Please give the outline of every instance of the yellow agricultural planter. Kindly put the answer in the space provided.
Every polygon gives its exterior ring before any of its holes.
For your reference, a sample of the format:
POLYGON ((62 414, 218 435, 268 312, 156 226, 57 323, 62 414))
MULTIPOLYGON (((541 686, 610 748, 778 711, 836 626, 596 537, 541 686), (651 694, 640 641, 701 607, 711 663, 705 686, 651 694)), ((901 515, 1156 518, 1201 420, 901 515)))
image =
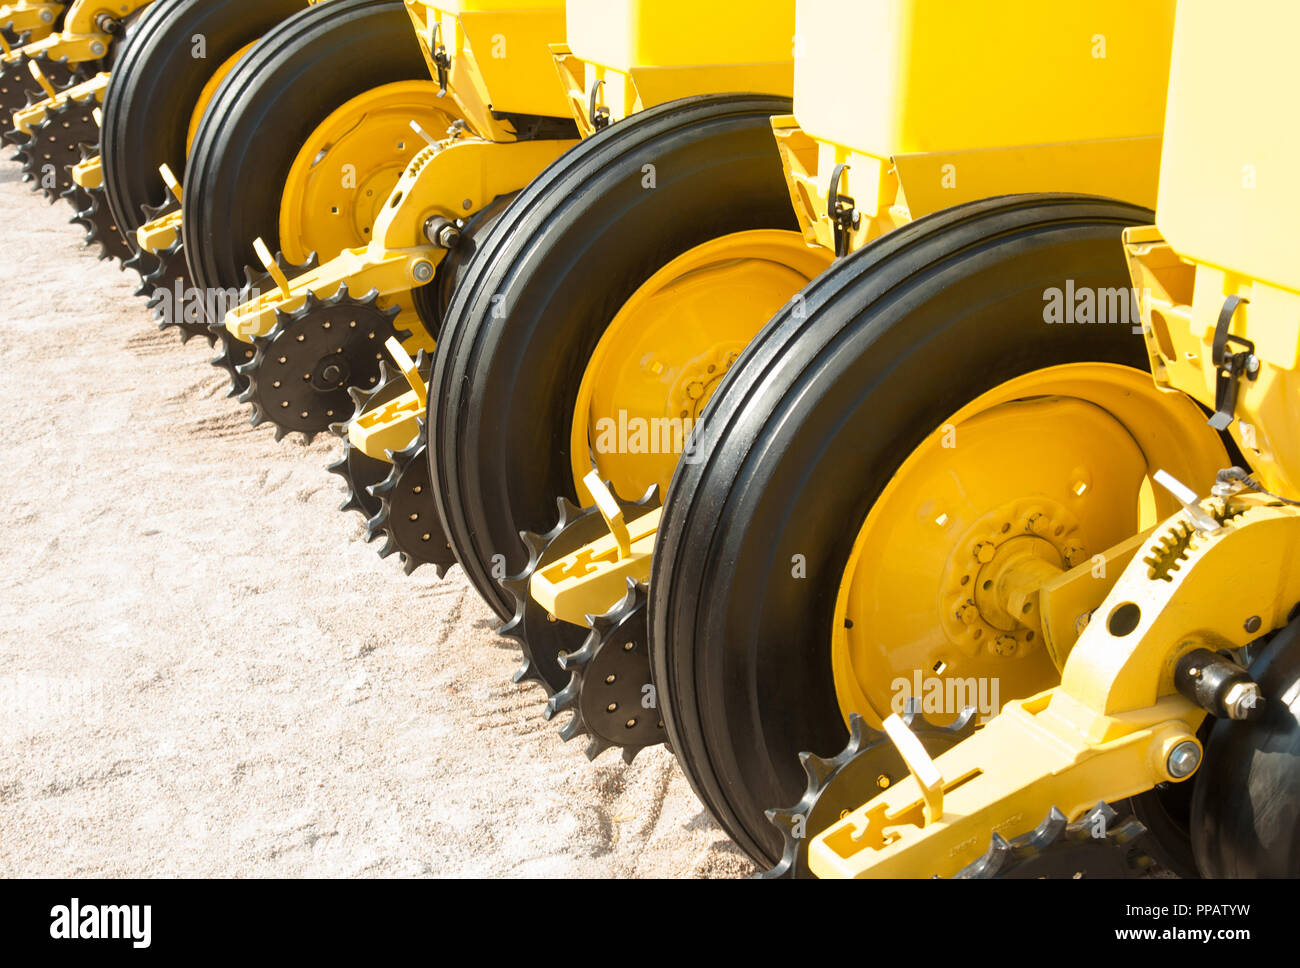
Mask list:
MULTIPOLYGON (((589 756, 615 745, 627 756, 667 738, 711 812, 751 855, 781 872, 806 872, 808 804, 861 803, 855 779, 835 780, 837 761, 800 760, 800 752, 844 750, 849 728, 886 780, 901 769, 891 747, 871 739, 906 680, 999 681, 1004 700, 1029 695, 1060 681, 1039 627, 1019 621, 991 591, 1022 564, 1033 575, 1069 570, 1177 504, 1149 485, 1145 446, 1179 479, 1208 487, 1224 451, 1185 400, 1163 404, 1164 421, 1140 430, 1098 414, 1136 395, 1159 399, 1140 369, 1142 346, 1130 327, 1045 326, 1042 273, 1064 292, 1129 289, 1117 242, 1122 228, 1145 221, 1155 200, 1174 4, 1094 3, 1085 14, 1008 0, 977 11, 934 2, 841 4, 798 4, 793 115, 767 100, 724 96, 646 111, 588 139, 515 198, 460 279, 442 330, 428 391, 430 466, 439 513, 455 556, 525 650, 524 676, 545 685, 550 716, 570 712, 563 736, 590 735, 589 756), (980 286, 1023 280, 1015 313, 974 313, 966 341, 899 328, 870 360, 881 367, 928 362, 877 404, 833 458, 817 446, 838 424, 805 428, 770 500, 798 524, 750 517, 752 458, 742 443, 719 459, 723 385, 747 434, 769 389, 802 370, 753 363, 755 334, 802 346, 821 295, 843 285, 849 265, 903 251, 936 224, 991 226, 1004 216, 1009 234, 1043 219, 1052 244, 1024 264, 990 262, 980 286), (1034 371, 1059 365, 1043 381, 1018 383, 1011 394, 1051 400, 951 451, 988 481, 936 497, 912 485, 868 523, 899 545, 886 555, 854 552, 853 531, 933 422, 903 391, 930 389, 960 407, 1031 363, 1034 371), (988 505, 990 486, 1021 479, 1024 500, 988 505), (843 37, 873 38, 876 56, 844 58, 843 37), (674 481, 664 513, 631 498, 674 481), (870 589, 836 604, 842 574, 870 589), (685 525, 726 530, 727 541, 681 534, 685 525), (994 570, 944 571, 948 554, 994 570), (1079 193, 1000 203, 997 196, 1028 192, 1079 193), (694 141, 694 131, 713 129, 733 137, 694 141), (839 483, 848 472, 865 474, 860 486, 839 483), (706 472, 726 483, 703 491, 706 472), (797 811, 766 816, 805 797, 797 811)), ((976 725, 959 710, 922 709, 911 725, 932 753, 954 746, 976 725)), ((636 45, 675 42, 672 21, 637 23, 636 45)), ((923 290, 964 306, 937 268, 923 290)), ((819 399, 811 383, 789 405, 819 399)), ((983 290, 964 296, 979 309, 983 290)))
POLYGON ((150 0, 76 0, 64 10, 61 5, 41 4, 60 29, 20 47, 5 47, 0 60, 0 139, 19 148, 17 159, 23 164, 24 176, 52 201, 69 187, 68 167, 83 160, 81 145, 98 143, 98 125, 93 113, 103 97, 115 52, 150 0))
MULTIPOLYGON (((448 97, 458 101, 465 123, 418 154, 388 199, 373 241, 238 307, 226 320, 231 333, 257 338, 300 306, 342 290, 376 293, 381 303, 405 299, 412 283, 433 279, 414 291, 426 337, 436 335, 452 290, 512 195, 575 143, 577 133, 588 137, 643 110, 717 88, 788 93, 793 80, 789 46, 793 25, 793 4, 785 0, 762 7, 761 28, 726 44, 717 42, 725 11, 701 15, 685 4, 656 6, 654 20, 678 24, 677 36, 693 38, 690 44, 636 46, 636 35, 646 27, 638 15, 612 30, 636 5, 571 1, 566 9, 571 44, 550 43, 565 38, 564 5, 530 26, 500 4, 466 5, 456 10, 412 7, 432 70, 446 72, 448 97), (532 143, 471 136, 493 114, 517 118, 546 111, 546 127, 571 136, 532 143), (499 47, 508 75, 481 54, 491 43, 499 47), (479 78, 477 63, 496 69, 479 78), (441 38, 456 42, 442 50, 441 38)), ((437 522, 421 425, 425 417, 427 369, 394 348, 400 371, 390 380, 384 372, 372 391, 356 391, 357 413, 348 426, 344 457, 331 468, 348 483, 347 509, 359 509, 368 519, 367 538, 385 538, 381 555, 399 554, 408 573, 426 562, 443 572, 454 562, 437 522)), ((255 368, 249 367, 257 392, 249 391, 259 413, 280 428, 311 432, 323 422, 318 412, 286 406, 299 376, 275 383, 282 414, 255 399, 267 389, 255 368)), ((791 233, 771 245, 798 249, 805 282, 827 262, 791 233)), ((655 165, 637 167, 636 192, 654 189, 655 165)), ((697 150, 705 150, 710 134, 691 135, 697 150)), ((769 175, 778 173, 773 155, 769 175)))
POLYGON ((660 543, 684 549, 655 564, 656 673, 671 677, 675 747, 700 788, 725 779, 720 749, 699 733, 685 690, 706 696, 706 668, 725 649, 764 667, 778 647, 808 668, 830 665, 825 698, 845 710, 858 706, 851 676, 892 653, 894 668, 946 661, 969 675, 967 651, 951 624, 953 593, 974 586, 976 607, 1016 611, 1012 635, 1036 640, 1004 663, 1040 666, 1042 690, 1017 696, 977 733, 939 756, 918 749, 868 682, 862 714, 883 722, 903 770, 809 830, 811 868, 821 876, 958 876, 1100 869, 1140 846, 1113 828, 1108 838, 1096 806, 1140 795, 1182 803, 1184 830, 1151 829, 1166 847, 1180 841, 1204 876, 1294 876, 1300 872, 1300 646, 1297 642, 1300 454, 1295 384, 1300 275, 1290 216, 1300 215, 1300 194, 1290 176, 1300 145, 1259 93, 1294 89, 1298 73, 1289 49, 1300 15, 1283 3, 1231 9, 1187 2, 1178 7, 1157 224, 1126 228, 1123 249, 1108 242, 1092 264, 1049 266, 1052 248, 1111 237, 1124 218, 1091 200, 1023 198, 956 210, 853 257, 808 296, 809 314, 795 343, 788 320, 778 320, 717 402, 724 428, 709 465, 743 459, 745 485, 762 496, 711 501, 721 491, 708 468, 676 492, 695 506, 668 507, 660 543), (727 545, 735 562, 809 552, 809 580, 827 591, 820 610, 780 576, 762 580, 751 567, 689 587, 719 557, 708 545, 727 545), (798 504, 836 491, 853 497, 820 506, 819 513, 865 523, 855 537, 822 543, 798 531, 798 504), (1133 323, 1081 319, 1085 291, 1131 286, 1141 310, 1133 323), (1005 549, 1049 540, 1072 519, 1083 557, 1012 561, 1005 549), (724 632, 688 615, 690 597, 705 596, 716 617, 737 617, 731 583, 741 584, 755 620, 724 632), (1249 51, 1231 76, 1208 76, 1202 65, 1224 48, 1249 51), (886 404, 911 413, 911 432, 883 437, 879 427, 886 404), (822 461, 852 450, 880 460, 883 445, 891 456, 883 467, 822 461), (1032 503, 1050 527, 1021 528, 1013 511, 1032 503), (1157 478, 1155 520, 1131 486, 1157 478), (798 464, 807 484, 784 485, 775 466, 798 464), (1230 434, 1240 468, 1217 445, 1220 431, 1230 434), (761 389, 752 379, 761 368, 784 376, 761 389), (929 592, 929 615, 900 579, 929 592), (941 376, 932 368, 955 354, 962 366, 941 376), (1126 252, 1132 279, 1119 277, 1111 265, 1126 252), (939 449, 950 427, 958 446, 939 449), (1074 301, 1056 298, 1072 281, 1074 301))
POLYGON ((223 81, 261 38, 309 6, 304 0, 157 0, 138 24, 115 66, 104 100, 100 157, 73 170, 80 220, 87 230, 87 242, 103 242, 106 254, 116 256, 142 276, 141 294, 147 296, 164 326, 176 326, 184 340, 195 334, 211 337, 200 307, 205 303, 192 291, 180 246, 174 239, 154 253, 140 247, 137 235, 142 225, 155 219, 176 222, 174 197, 166 183, 172 172, 184 172, 186 159, 203 115, 223 81))
POLYGON ((0 6, 0 50, 7 54, 14 48, 41 40, 57 30, 65 12, 65 2, 35 2, 31 0, 18 0, 0 6))
MULTIPOLYGON (((180 238, 195 288, 229 297, 227 306, 209 317, 216 324, 234 304, 271 288, 315 259, 327 262, 372 240, 391 192, 424 141, 414 129, 442 134, 458 122, 468 123, 456 98, 444 96, 401 3, 366 0, 333 0, 304 12, 266 38, 230 72, 217 91, 195 133, 186 168, 182 209, 170 224, 150 223, 138 233, 151 247, 180 238), (245 273, 245 265, 262 261, 262 268, 245 273)), ((251 332, 241 339, 222 329, 226 349, 218 362, 229 369, 235 388, 259 406, 259 421, 272 414, 310 435, 352 414, 347 388, 373 388, 383 343, 401 328, 414 332, 414 345, 429 345, 408 294, 384 300, 351 297, 338 288, 321 294, 333 302, 307 310, 305 297, 289 310, 274 357, 306 365, 311 378, 293 400, 261 398, 288 385, 273 378, 250 386, 248 375, 260 368, 251 332)), ((501 138, 521 141, 519 151, 554 152, 555 133, 536 110, 537 98, 521 91, 520 131, 535 137, 525 147, 507 116, 496 117, 482 104, 480 122, 501 138)), ((544 9, 523 9, 515 18, 520 30, 550 14, 544 9)), ((432 264, 420 268, 421 283, 432 280, 432 264)), ((274 320, 257 338, 273 341, 274 320)), ((490 34, 482 48, 491 52, 490 34)))

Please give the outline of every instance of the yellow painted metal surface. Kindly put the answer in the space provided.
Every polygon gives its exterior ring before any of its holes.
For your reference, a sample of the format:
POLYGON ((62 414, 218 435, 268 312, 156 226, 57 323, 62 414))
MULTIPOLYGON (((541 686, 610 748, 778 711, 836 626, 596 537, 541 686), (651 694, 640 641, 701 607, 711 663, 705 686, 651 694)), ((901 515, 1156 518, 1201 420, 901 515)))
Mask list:
POLYGON ((13 117, 15 130, 29 134, 32 128, 44 122, 50 109, 72 102, 83 102, 91 100, 102 103, 110 75, 102 72, 88 80, 58 92, 53 96, 14 113, 13 117))
POLYGON ((54 60, 67 59, 71 65, 104 58, 113 40, 113 36, 98 29, 97 20, 103 14, 120 20, 149 4, 150 0, 76 0, 68 9, 62 29, 22 48, 15 49, 2 58, 7 61, 23 56, 31 59, 43 54, 54 60))
POLYGON ((51 35, 56 20, 63 7, 62 3, 42 3, 29 0, 18 0, 0 7, 0 28, 8 28, 17 37, 27 36, 29 43, 51 35))
POLYGON ((1250 494, 1230 502, 1208 501, 1201 506, 1218 522, 1213 530, 1199 531, 1184 511, 1173 516, 1149 537, 1105 599, 1067 659, 1060 687, 1009 706, 980 732, 934 761, 945 781, 945 813, 933 823, 921 823, 922 793, 910 777, 819 834, 811 845, 811 867, 822 876, 920 876, 953 874, 981 855, 994 831, 1009 839, 1031 829, 1054 805, 1073 820, 1098 801, 1112 802, 1170 781, 1167 758, 1177 744, 1191 742, 1205 713, 1177 694, 1172 675, 1177 659, 1196 648, 1239 649, 1264 630, 1282 627, 1300 592, 1300 509, 1267 505, 1264 498, 1250 494))
POLYGON ((80 162, 72 167, 72 177, 75 184, 84 189, 91 190, 101 188, 103 184, 103 172, 101 156, 97 154, 80 162))
POLYGON ((74 34, 91 34, 97 32, 97 20, 103 14, 121 20, 148 5, 152 0, 75 0, 68 7, 64 22, 64 32, 74 34))
POLYGON ((586 136, 594 130, 590 122, 593 91, 596 105, 612 123, 650 107, 693 94, 735 91, 792 95, 794 0, 762 0, 756 3, 733 0, 703 4, 686 0, 620 0, 571 0, 568 6, 568 44, 554 50, 571 110, 586 136))
POLYGON ((945 0, 801 0, 797 9, 795 86, 796 116, 813 137, 879 157, 1158 135, 1162 129, 1175 5, 1174 0, 1094 0, 1086 4, 1046 4, 1036 0, 1002 0, 955 4, 945 0))
POLYGON ((393 453, 406 449, 415 438, 418 431, 417 423, 427 413, 427 387, 414 361, 395 338, 390 338, 385 345, 386 350, 406 379, 411 389, 384 405, 354 419, 348 427, 348 436, 354 447, 373 459, 391 463, 393 453))
MULTIPOLYGON (((1040 622, 1062 673, 1060 686, 1009 706, 985 728, 932 763, 941 776, 942 811, 925 815, 935 793, 911 776, 813 838, 809 865, 821 876, 925 876, 953 874, 982 854, 993 832, 1009 839, 1028 831, 1055 805, 1073 820, 1098 801, 1115 801, 1176 779, 1167 770, 1173 747, 1192 743, 1204 713, 1176 693, 1172 675, 1179 657, 1195 649, 1233 650, 1286 623, 1300 594, 1300 510, 1247 489, 1175 514, 1146 536, 1113 545, 1104 552, 1104 569, 1129 562, 1099 603, 1082 564, 1039 588, 1040 622)), ((1118 416, 1144 454, 1154 432, 1165 450, 1153 467, 1191 455, 1174 426, 1156 430, 1162 415, 1195 399, 1214 410, 1217 368, 1210 354, 1217 327, 1225 326, 1241 369, 1230 430, 1263 485, 1294 497, 1300 484, 1300 427, 1296 375, 1300 357, 1300 251, 1290 231, 1300 200, 1288 173, 1300 143, 1288 127, 1279 125, 1269 93, 1291 88, 1296 72, 1286 42, 1300 23, 1295 7, 1275 2, 1245 9, 1187 3, 1180 5, 1160 188, 1159 227, 1129 229, 1124 236, 1156 389, 1133 392, 1118 416), (1243 47, 1251 52, 1236 71, 1205 72, 1222 50, 1243 47)), ((1174 471, 1196 494, 1208 494, 1210 481, 1174 471)), ((1158 491, 1143 502, 1142 518, 1170 500, 1158 491)), ((1197 446, 1201 459, 1226 466, 1227 456, 1197 446)), ((877 539, 869 551, 884 554, 884 543, 877 539)))
POLYGON ((1180 697, 1172 697, 1140 715, 1095 723, 1108 734, 1104 747, 1062 711, 1070 702, 1057 690, 1008 704, 994 721, 934 761, 942 778, 943 814, 932 823, 926 823, 924 792, 912 775, 814 837, 809 848, 809 867, 820 877, 913 877, 952 876, 984 854, 995 832, 1008 840, 1034 829, 1054 805, 1073 821, 1101 800, 1119 800, 1170 780, 1162 754, 1182 741, 1191 741, 1204 713, 1180 697))
POLYGON ((584 60, 571 45, 551 45, 571 113, 584 138, 594 133, 593 108, 609 123, 623 120, 642 110, 674 100, 706 93, 739 91, 789 96, 792 89, 792 61, 750 64, 710 64, 683 66, 638 66, 623 70, 584 60))
POLYGON ((793 58, 795 23, 795 0, 663 0, 568 0, 568 43, 580 58, 627 73, 637 67, 682 67, 714 65, 788 64, 793 58))
POLYGON ((662 510, 656 509, 627 524, 630 551, 621 554, 616 534, 611 533, 536 571, 530 580, 529 593, 553 618, 580 626, 587 626, 587 616, 605 614, 626 594, 628 578, 638 583, 648 581, 653 551, 662 510))
POLYGON ((413 120, 435 137, 442 137, 457 117, 454 104, 437 98, 437 85, 424 81, 408 81, 381 86, 345 103, 322 122, 302 146, 288 174, 282 196, 279 225, 281 251, 292 263, 302 264, 315 252, 323 263, 346 249, 367 245, 391 193, 409 163, 427 144, 409 125, 413 120))
MULTIPOLYGON (((475 137, 450 138, 434 146, 427 146, 412 159, 375 220, 372 242, 365 246, 346 249, 321 266, 294 279, 286 292, 272 290, 233 309, 224 322, 231 334, 246 341, 269 332, 275 325, 277 311, 292 312, 302 307, 309 291, 322 299, 334 295, 345 282, 352 293, 363 294, 377 289, 381 298, 404 296, 414 287, 429 281, 418 277, 421 270, 431 273, 446 251, 431 245, 422 233, 426 220, 435 215, 453 219, 471 215, 499 196, 518 190, 573 143, 562 141, 540 141, 495 143, 475 137)), ((432 348, 432 342, 413 313, 405 312, 398 319, 399 328, 412 329, 414 339, 406 344, 412 351, 432 348)))
POLYGON ((1205 4, 1182 4, 1175 39, 1165 154, 1160 183, 1159 227, 1128 230, 1125 244, 1136 290, 1141 293, 1146 337, 1156 381, 1160 386, 1187 393, 1214 410, 1217 372, 1212 350, 1218 320, 1229 297, 1241 298, 1226 331, 1238 341, 1229 350, 1252 353, 1258 370, 1237 380, 1238 394, 1230 431, 1264 486, 1293 498, 1300 496, 1300 426, 1295 405, 1300 396, 1300 244, 1291 228, 1300 214, 1300 191, 1290 174, 1300 153, 1300 138, 1290 125, 1278 122, 1273 93, 1293 89, 1298 69, 1286 43, 1300 25, 1300 8, 1284 3, 1267 3, 1236 10, 1205 4), (1211 80, 1202 68, 1207 59, 1244 42, 1251 53, 1226 76, 1211 80))
POLYGON ((1126 568, 1149 537, 1151 529, 1147 528, 1143 532, 1100 552, 1060 575, 1045 582, 1037 590, 1037 604, 1043 644, 1057 670, 1063 669, 1070 652, 1120 574, 1126 568))
POLYGON ((801 0, 797 12, 794 117, 773 120, 799 221, 808 240, 834 248, 837 234, 829 213, 833 176, 839 170, 838 197, 850 200, 858 221, 846 231, 850 251, 911 220, 969 201, 1005 194, 1060 191, 1112 197, 1151 207, 1155 204, 1173 22, 1174 0, 1113 0, 1073 7, 1018 0, 956 5, 939 0, 871 0, 847 5, 825 0, 801 0), (859 39, 849 53, 844 37, 859 39))
POLYGON ((1280 100, 1288 102, 1300 76, 1293 43, 1300 28, 1300 5, 1276 0, 1254 4, 1227 6, 1209 3, 1180 4, 1170 84, 1169 115, 1165 135, 1169 162, 1162 169, 1158 224, 1175 250, 1185 258, 1293 292, 1300 292, 1300 243, 1293 229, 1300 215, 1300 188, 1293 174, 1300 155, 1300 132, 1278 111, 1280 100), (1227 77, 1206 69, 1206 62, 1229 51, 1241 51, 1227 77))
POLYGON ((656 484, 664 494, 705 404, 744 348, 770 318, 830 264, 826 250, 806 245, 797 233, 774 230, 759 230, 725 236, 702 244, 670 262, 642 285, 613 318, 588 362, 578 394, 571 437, 574 482, 583 505, 591 501, 582 481, 593 468, 621 494, 642 494, 656 484))
POLYGON ((137 231, 137 243, 142 250, 156 254, 160 253, 170 248, 180 240, 183 213, 179 210, 168 213, 140 227, 137 231))
POLYGON ((501 0, 484 3, 405 0, 432 77, 439 77, 438 54, 440 49, 447 58, 448 95, 477 134, 497 140, 507 140, 514 135, 509 121, 495 117, 493 112, 567 117, 567 102, 556 78, 548 45, 565 41, 564 0, 501 0))
MULTIPOLYGON (((858 535, 839 590, 832 628, 832 670, 843 717, 856 712, 877 729, 900 699, 899 682, 997 680, 1001 700, 1024 697, 1056 684, 1059 668, 1046 644, 1034 593, 1039 585, 1093 559, 1141 531, 1140 499, 1149 477, 1162 468, 1207 493, 1227 456, 1198 408, 1183 398, 1160 394, 1142 372, 1110 364, 1076 364, 1037 371, 998 387, 955 414, 907 458, 875 502, 858 535), (1014 609, 1007 609, 1016 576, 1015 562, 1006 559, 1028 547, 1055 567, 1055 572, 1038 570, 1014 609)), ((1173 513, 1178 504, 1161 491, 1157 496, 1162 514, 1173 513)), ((1115 576, 1097 575, 1102 594, 1115 576)), ((960 709, 952 708, 937 720, 951 719, 960 709)))

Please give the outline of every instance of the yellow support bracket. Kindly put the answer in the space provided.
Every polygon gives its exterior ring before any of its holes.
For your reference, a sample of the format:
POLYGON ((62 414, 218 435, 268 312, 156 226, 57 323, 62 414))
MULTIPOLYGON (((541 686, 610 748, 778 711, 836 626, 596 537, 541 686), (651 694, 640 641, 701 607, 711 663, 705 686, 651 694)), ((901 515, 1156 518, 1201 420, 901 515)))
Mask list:
MULTIPOLYGON (((497 197, 523 188, 547 165, 575 143, 567 140, 498 143, 470 137, 444 140, 419 152, 405 171, 376 222, 373 240, 368 246, 344 251, 335 259, 290 281, 277 279, 279 289, 245 302, 228 314, 224 323, 231 334, 246 342, 269 333, 276 323, 276 312, 292 313, 303 305, 309 292, 322 299, 332 297, 344 283, 356 295, 377 291, 381 299, 392 298, 431 281, 437 265, 448 251, 430 242, 424 233, 426 224, 437 215, 452 221, 473 215, 497 197)), ((262 253, 264 263, 270 267, 269 253, 262 253)))
POLYGON ((1055 806, 1073 821, 1100 801, 1111 802, 1191 777, 1202 753, 1195 734, 1206 713, 1176 692, 1173 679, 1178 659, 1197 648, 1239 649, 1264 631, 1283 626, 1300 590, 1300 509, 1269 504, 1265 498, 1250 495, 1183 510, 1154 530, 1134 556, 1067 657, 1060 687, 1009 705, 984 728, 932 762, 941 779, 942 799, 936 819, 933 783, 908 777, 817 835, 810 844, 810 867, 821 876, 883 877, 953 875, 982 855, 993 832, 1009 839, 1029 831, 1055 806), (1205 515, 1212 516, 1217 527, 1205 528, 1205 515), (1193 764, 1177 772, 1173 763, 1193 764))
MULTIPOLYGON (((51 33, 53 26, 63 5, 59 3, 41 3, 28 0, 18 0, 0 7, 0 27, 7 27, 17 36, 28 35, 31 41, 39 40, 51 33)), ((5 54, 9 53, 9 48, 5 44, 5 54)))
MULTIPOLYGON (((652 555, 662 509, 653 510, 629 524, 622 521, 621 514, 612 517, 597 493, 597 503, 612 531, 592 543, 536 571, 530 580, 529 593, 553 618, 580 626, 588 625, 587 616, 604 614, 626 594, 628 578, 638 583, 649 581, 652 555)), ((591 488, 590 480, 584 482, 591 488)))
POLYGON ((65 30, 12 50, 3 59, 10 62, 24 56, 32 61, 43 55, 55 61, 66 58, 69 64, 73 65, 95 60, 105 56, 110 39, 109 35, 100 33, 76 34, 65 30))
POLYGON ((183 218, 183 214, 179 209, 168 213, 140 227, 137 231, 137 243, 142 250, 155 254, 168 250, 180 240, 183 218))
POLYGON ((397 340, 390 338, 386 343, 386 348, 411 386, 410 391, 352 421, 348 429, 349 439, 353 446, 373 459, 391 463, 390 454, 407 448, 417 435, 417 419, 422 419, 427 410, 427 388, 413 360, 397 340))
POLYGON ((23 47, 6 52, 3 60, 7 62, 22 56, 32 60, 44 54, 54 61, 65 59, 72 65, 97 60, 106 56, 114 35, 104 28, 110 27, 115 30, 126 17, 148 4, 152 0, 77 0, 68 7, 62 31, 50 34, 23 47))
POLYGON ((93 99, 101 104, 108 84, 109 74, 101 72, 91 79, 60 92, 55 92, 36 63, 32 62, 28 66, 32 74, 42 85, 49 97, 28 107, 15 112, 13 118, 15 129, 29 135, 32 128, 44 122, 49 111, 56 107, 72 102, 82 102, 93 99))
MULTIPOLYGON (((180 241, 183 222, 183 212, 179 208, 166 213, 143 225, 137 231, 137 243, 142 250, 155 254, 163 252, 171 248, 180 241)), ((179 181, 166 163, 158 168, 164 183, 177 203, 181 203, 183 195, 179 181)))
POLYGON ((94 155, 73 166, 72 171, 73 183, 86 190, 95 190, 101 188, 103 184, 103 175, 102 160, 100 155, 94 155))

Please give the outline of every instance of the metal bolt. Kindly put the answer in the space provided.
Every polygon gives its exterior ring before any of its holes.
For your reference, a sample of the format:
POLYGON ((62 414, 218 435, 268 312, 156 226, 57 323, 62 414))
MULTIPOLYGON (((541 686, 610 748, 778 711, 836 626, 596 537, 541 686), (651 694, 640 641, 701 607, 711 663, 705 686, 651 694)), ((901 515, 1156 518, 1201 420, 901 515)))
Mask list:
POLYGON ((1199 765, 1201 758, 1200 745, 1191 740, 1185 740, 1177 745, 1170 753, 1167 762, 1167 768, 1170 775, 1176 779, 1183 779, 1191 775, 1199 765))
POLYGON ((1255 354, 1251 354, 1247 357, 1246 364, 1246 372, 1252 376, 1258 374, 1260 367, 1260 362, 1255 354))
POLYGON ((975 548, 975 556, 980 563, 986 564, 992 561, 996 553, 996 547, 990 542, 985 541, 978 544, 975 548))
POLYGON ((1224 698, 1224 705, 1230 719, 1235 720, 1244 720, 1250 718, 1253 712, 1262 702, 1258 685, 1253 682, 1240 682, 1230 687, 1224 698))
POLYGON ((432 263, 424 260, 416 263, 412 270, 412 275, 416 282, 421 283, 427 283, 433 278, 434 272, 434 267, 432 263))
POLYGON ((956 613, 956 617, 964 624, 969 626, 975 623, 979 617, 979 611, 973 602, 969 600, 960 606, 956 613))
POLYGON ((1262 623, 1259 615, 1253 615, 1246 620, 1244 624, 1244 628, 1247 633, 1253 634, 1259 631, 1262 623))
POLYGON ((1048 530, 1049 522, 1046 515, 1041 513, 1035 513, 1030 515, 1026 522, 1026 531, 1033 534, 1041 536, 1048 530))
POLYGON ((1009 657, 1014 655, 1018 651, 1019 645, 1018 641, 1012 636, 1008 635, 999 635, 992 644, 992 649, 995 654, 1001 657, 1009 657))
POLYGON ((91 45, 92 54, 97 57, 104 56, 105 48, 102 42, 96 41, 91 45))
POLYGON ((423 225, 423 233, 430 243, 444 249, 453 249, 460 243, 462 235, 461 227, 453 220, 437 215, 428 218, 423 225))
POLYGON ((1072 568, 1076 566, 1086 554, 1084 547, 1078 541, 1069 541, 1064 549, 1063 556, 1066 565, 1072 568))

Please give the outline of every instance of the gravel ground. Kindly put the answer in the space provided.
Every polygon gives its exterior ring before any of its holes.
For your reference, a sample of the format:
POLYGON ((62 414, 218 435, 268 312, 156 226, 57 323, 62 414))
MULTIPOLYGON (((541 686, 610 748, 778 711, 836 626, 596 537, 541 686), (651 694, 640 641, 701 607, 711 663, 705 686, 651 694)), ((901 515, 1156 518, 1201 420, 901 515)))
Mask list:
POLYGON ((50 206, 20 183, 15 165, 0 166, 0 273, 11 281, 0 356, 0 408, 12 421, 0 481, 0 876, 736 876, 753 869, 704 812, 668 753, 652 749, 627 768, 611 751, 592 764, 542 719, 542 691, 510 683, 518 650, 494 634, 495 619, 456 569, 441 583, 425 568, 410 578, 362 542, 360 517, 338 513, 341 485, 326 470, 338 441, 273 443, 270 428, 252 429, 198 340, 185 347, 151 323, 128 275, 82 249, 66 203, 50 206))

